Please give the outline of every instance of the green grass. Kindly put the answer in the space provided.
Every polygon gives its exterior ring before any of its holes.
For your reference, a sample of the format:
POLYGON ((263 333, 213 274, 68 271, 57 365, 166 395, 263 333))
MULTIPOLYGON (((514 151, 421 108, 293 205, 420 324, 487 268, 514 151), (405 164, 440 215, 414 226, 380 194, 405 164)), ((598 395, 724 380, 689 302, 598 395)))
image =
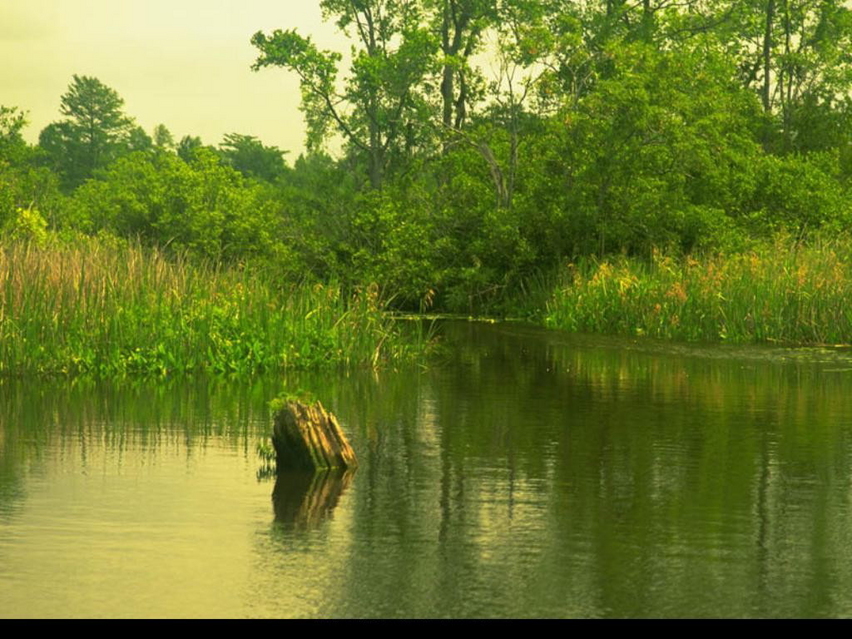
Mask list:
POLYGON ((657 253, 649 263, 627 258, 570 265, 563 274, 563 283, 557 286, 548 302, 544 322, 546 326, 580 332, 641 335, 686 341, 775 342, 794 344, 850 344, 852 339, 852 243, 849 239, 821 240, 802 246, 786 236, 743 254, 674 258, 657 253))
POLYGON ((167 256, 161 252, 119 242, 79 239, 68 245, 53 241, 44 244, 0 242, 0 374, 93 374, 104 377, 133 374, 162 375, 202 372, 249 374, 280 369, 358 366, 376 367, 419 359, 428 346, 427 341, 404 335, 387 314, 374 286, 346 296, 336 285, 273 286, 269 278, 248 269, 228 269, 167 256))

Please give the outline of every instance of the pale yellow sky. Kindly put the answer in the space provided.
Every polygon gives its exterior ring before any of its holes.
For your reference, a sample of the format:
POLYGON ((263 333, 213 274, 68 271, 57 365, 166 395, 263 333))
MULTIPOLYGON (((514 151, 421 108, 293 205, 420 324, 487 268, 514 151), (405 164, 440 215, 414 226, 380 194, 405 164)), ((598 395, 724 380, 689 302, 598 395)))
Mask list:
POLYGON ((234 132, 258 136, 263 142, 291 151, 291 159, 302 150, 304 128, 299 105, 298 80, 284 69, 249 70, 257 55, 249 40, 257 30, 298 28, 303 35, 312 35, 319 46, 344 52, 349 46, 332 25, 322 22, 317 0, 0 0, 0 105, 17 106, 30 112, 26 138, 35 142, 42 127, 59 118, 60 96, 65 92, 73 74, 95 76, 125 99, 125 111, 150 133, 155 125, 163 122, 177 139, 188 134, 200 136, 206 144, 218 144, 226 133, 234 132))

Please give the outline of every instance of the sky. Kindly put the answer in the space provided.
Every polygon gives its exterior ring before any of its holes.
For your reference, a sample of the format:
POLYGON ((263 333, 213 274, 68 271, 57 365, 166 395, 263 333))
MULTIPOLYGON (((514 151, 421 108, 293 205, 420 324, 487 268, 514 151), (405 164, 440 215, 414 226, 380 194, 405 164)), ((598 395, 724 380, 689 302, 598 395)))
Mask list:
POLYGON ((15 106, 27 111, 30 124, 24 136, 33 143, 46 125, 61 118, 59 103, 74 74, 93 76, 116 91, 125 101, 125 111, 150 134, 157 124, 165 124, 177 140, 186 135, 200 136, 205 144, 218 144, 226 133, 255 135, 268 145, 274 145, 297 156, 303 148, 304 126, 299 106, 299 85, 295 76, 282 68, 269 68, 256 72, 249 70, 258 53, 249 41, 254 32, 296 28, 304 35, 311 35, 320 48, 346 52, 348 43, 332 24, 323 22, 317 0, 0 0, 0 105, 15 106))

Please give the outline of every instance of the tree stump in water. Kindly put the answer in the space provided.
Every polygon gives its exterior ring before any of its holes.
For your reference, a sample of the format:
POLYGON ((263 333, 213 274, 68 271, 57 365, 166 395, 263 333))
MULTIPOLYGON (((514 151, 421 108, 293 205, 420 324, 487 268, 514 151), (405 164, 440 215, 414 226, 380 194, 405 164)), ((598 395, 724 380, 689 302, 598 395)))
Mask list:
POLYGON ((274 415, 274 429, 272 441, 276 452, 278 473, 288 470, 310 470, 351 469, 356 467, 357 463, 354 452, 345 437, 336 418, 318 402, 309 405, 294 401, 289 401, 274 415))

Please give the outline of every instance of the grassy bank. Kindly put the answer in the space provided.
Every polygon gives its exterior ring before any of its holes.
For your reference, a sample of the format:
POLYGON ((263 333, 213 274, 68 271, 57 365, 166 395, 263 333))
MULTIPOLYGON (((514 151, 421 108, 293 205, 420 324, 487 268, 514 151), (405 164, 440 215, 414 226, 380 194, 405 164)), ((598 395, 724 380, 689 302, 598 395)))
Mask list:
POLYGON ((91 373, 107 377, 134 373, 163 375, 194 372, 249 373, 280 369, 363 365, 376 366, 415 359, 422 354, 425 344, 403 334, 386 315, 375 291, 369 288, 347 297, 335 285, 295 286, 283 290, 270 284, 267 278, 245 269, 227 269, 166 257, 163 253, 121 243, 81 240, 68 245, 53 242, 43 245, 21 242, 0 243, 0 374, 66 374, 91 373))
POLYGON ((591 262, 569 266, 547 305, 545 320, 547 326, 572 331, 640 335, 688 341, 777 342, 796 344, 850 344, 852 339, 852 243, 847 239, 815 242, 805 247, 785 236, 745 253, 723 256, 672 258, 656 253, 650 262, 623 258, 611 261, 591 262))

